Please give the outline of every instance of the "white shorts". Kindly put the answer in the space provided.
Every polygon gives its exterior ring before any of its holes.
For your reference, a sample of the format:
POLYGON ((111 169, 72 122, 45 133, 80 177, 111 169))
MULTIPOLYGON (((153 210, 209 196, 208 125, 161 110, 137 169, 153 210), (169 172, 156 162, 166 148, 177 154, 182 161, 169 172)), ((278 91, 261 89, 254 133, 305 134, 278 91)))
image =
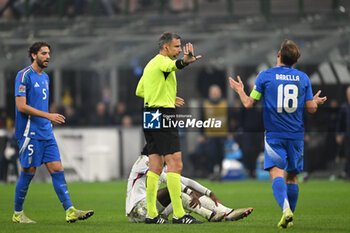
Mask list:
MULTIPOLYGON (((128 217, 130 222, 137 223, 144 223, 147 213, 147 206, 146 197, 138 202, 127 216, 128 217)), ((158 200, 156 202, 158 213, 160 213, 166 208, 160 204, 158 200)))

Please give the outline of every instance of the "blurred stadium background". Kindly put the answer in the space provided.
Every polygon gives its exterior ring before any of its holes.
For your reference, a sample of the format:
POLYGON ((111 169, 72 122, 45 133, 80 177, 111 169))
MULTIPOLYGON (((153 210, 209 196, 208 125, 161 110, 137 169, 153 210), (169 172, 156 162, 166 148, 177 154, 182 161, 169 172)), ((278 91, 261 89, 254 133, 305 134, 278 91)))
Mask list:
MULTIPOLYGON (((184 98, 189 109, 194 112, 205 112, 204 102, 209 99, 208 88, 215 84, 221 89, 222 99, 230 107, 224 116, 227 122, 227 130, 217 137, 204 132, 181 132, 184 166, 184 174, 188 176, 217 179, 227 174, 227 179, 257 178, 265 180, 266 174, 260 174, 261 162, 258 158, 263 150, 263 134, 260 108, 250 111, 243 110, 226 81, 229 76, 240 74, 248 90, 252 85, 259 71, 274 66, 277 52, 282 41, 287 38, 295 41, 301 47, 302 55, 296 67, 309 75, 315 92, 320 88, 329 99, 319 113, 306 119, 305 178, 310 177, 333 179, 344 176, 342 172, 345 162, 343 145, 336 143, 336 134, 344 129, 338 113, 341 105, 346 99, 346 89, 350 84, 350 1, 343 0, 125 0, 0 0, 0 156, 1 182, 16 182, 16 166, 18 157, 10 150, 14 123, 14 79, 18 71, 31 64, 26 51, 31 43, 37 40, 45 40, 52 45, 51 63, 46 71, 51 79, 50 110, 64 114, 67 118, 67 124, 54 127, 68 181, 103 181, 127 177, 133 163, 141 151, 144 141, 141 126, 141 116, 142 100, 135 96, 135 89, 146 62, 157 53, 157 40, 163 31, 173 31, 182 36, 182 42, 193 42, 196 53, 203 55, 202 60, 177 73, 178 95, 184 98), (223 158, 228 162, 222 170, 223 158)), ((35 179, 40 180, 50 179, 41 168, 35 179)))

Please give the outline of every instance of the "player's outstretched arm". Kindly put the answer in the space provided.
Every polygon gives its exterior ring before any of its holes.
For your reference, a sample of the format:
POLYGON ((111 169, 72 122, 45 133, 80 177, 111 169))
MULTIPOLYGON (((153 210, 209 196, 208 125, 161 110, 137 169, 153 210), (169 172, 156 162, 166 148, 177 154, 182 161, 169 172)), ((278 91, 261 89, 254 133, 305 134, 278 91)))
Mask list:
POLYGON ((237 81, 236 81, 231 77, 229 77, 229 80, 231 88, 239 95, 241 101, 245 108, 251 108, 254 106, 255 100, 251 97, 246 94, 244 90, 244 85, 242 81, 241 80, 240 76, 237 76, 237 81))
POLYGON ((202 57, 201 55, 197 56, 194 55, 194 51, 193 46, 191 43, 187 43, 183 48, 184 55, 183 60, 183 62, 189 64, 194 62, 202 57))
POLYGON ((319 90, 314 96, 313 100, 306 101, 305 103, 307 111, 309 114, 313 114, 317 111, 318 105, 320 105, 324 103, 327 99, 327 97, 326 96, 322 97, 318 96, 321 94, 321 90, 319 90))
POLYGON ((16 99, 16 105, 19 112, 29 115, 39 117, 45 118, 57 124, 60 124, 65 123, 65 118, 63 115, 55 113, 48 113, 34 108, 26 104, 26 97, 21 96, 17 96, 16 99))

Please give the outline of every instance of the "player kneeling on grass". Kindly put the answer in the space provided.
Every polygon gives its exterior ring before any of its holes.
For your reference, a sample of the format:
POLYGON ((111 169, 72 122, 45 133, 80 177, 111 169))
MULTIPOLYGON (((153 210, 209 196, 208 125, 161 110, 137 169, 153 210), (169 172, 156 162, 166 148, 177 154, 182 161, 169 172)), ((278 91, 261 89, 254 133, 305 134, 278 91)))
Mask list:
MULTIPOLYGON (((184 208, 188 210, 196 213, 207 219, 210 222, 218 222, 224 219, 227 221, 233 221, 241 219, 249 215, 253 210, 253 208, 233 209, 224 206, 212 191, 201 185, 197 182, 191 179, 181 176, 181 187, 182 195, 181 197, 184 208)), ((141 155, 134 164, 131 170, 128 180, 126 203, 126 216, 129 218, 130 222, 145 222, 147 212, 146 195, 146 175, 149 169, 148 162, 149 160, 147 155, 141 155)), ((157 193, 157 209, 161 216, 160 223, 169 223, 167 219, 172 212, 172 207, 168 190, 166 188, 159 189, 157 193)), ((164 169, 160 176, 160 183, 167 183, 166 169, 164 169)))

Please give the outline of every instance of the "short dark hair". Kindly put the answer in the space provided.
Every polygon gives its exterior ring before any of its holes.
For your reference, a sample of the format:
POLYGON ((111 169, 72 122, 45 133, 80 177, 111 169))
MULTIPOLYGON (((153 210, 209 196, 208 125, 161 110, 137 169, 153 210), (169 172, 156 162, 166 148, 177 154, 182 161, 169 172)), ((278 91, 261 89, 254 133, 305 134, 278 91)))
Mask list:
POLYGON ((181 37, 177 34, 170 32, 164 32, 161 36, 158 41, 159 49, 161 50, 163 49, 163 45, 167 43, 170 43, 174 38, 177 39, 181 39, 181 37))
POLYGON ((28 54, 32 62, 34 61, 33 56, 32 58, 31 54, 37 54, 39 50, 43 47, 49 47, 47 48, 51 49, 50 45, 47 42, 43 41, 38 41, 36 42, 35 42, 30 46, 28 50, 28 54))
POLYGON ((289 66, 291 66, 296 63, 299 58, 301 54, 300 50, 296 43, 290 40, 285 39, 281 45, 280 51, 281 55, 281 62, 286 65, 289 66))

